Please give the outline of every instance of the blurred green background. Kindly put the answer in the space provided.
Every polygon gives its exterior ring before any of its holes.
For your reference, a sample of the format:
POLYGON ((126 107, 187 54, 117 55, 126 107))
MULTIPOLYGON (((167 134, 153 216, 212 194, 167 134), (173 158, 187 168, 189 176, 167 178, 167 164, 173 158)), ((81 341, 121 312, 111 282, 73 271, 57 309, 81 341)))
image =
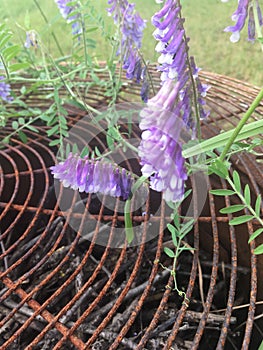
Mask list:
MULTIPOLYGON (((231 76, 256 85, 261 86, 263 79, 263 72, 262 68, 263 54, 258 43, 251 43, 247 41, 247 32, 245 28, 238 43, 232 44, 229 39, 230 34, 223 31, 226 26, 232 25, 231 16, 237 5, 237 0, 231 0, 227 3, 223 3, 219 0, 181 0, 183 11, 183 15, 186 19, 186 28, 187 34, 191 39, 189 44, 191 54, 195 56, 197 65, 203 69, 231 76)), ((65 54, 70 54, 72 50, 72 44, 71 25, 66 23, 60 14, 54 0, 37 0, 48 20, 49 24, 46 24, 38 9, 34 0, 0 0, 1 9, 0 22, 6 22, 8 26, 15 34, 15 40, 23 44, 25 37, 25 30, 28 26, 38 32, 43 42, 53 57, 58 57, 58 51, 51 35, 52 30, 55 34, 65 54)), ((136 7, 143 18, 147 19, 147 27, 144 39, 143 52, 146 60, 156 62, 157 56, 154 50, 155 42, 152 36, 153 27, 149 18, 161 7, 153 0, 135 0, 136 7)), ((96 50, 91 49, 91 54, 100 60, 105 59, 110 52, 110 45, 105 40, 100 29, 87 34, 98 42, 96 50)), ((115 28, 112 24, 112 18, 108 17, 106 12, 107 0, 89 0, 90 8, 94 7, 103 18, 105 22, 105 27, 110 33, 114 33, 115 28)), ((87 28, 95 26, 91 18, 90 23, 86 23, 87 28)))

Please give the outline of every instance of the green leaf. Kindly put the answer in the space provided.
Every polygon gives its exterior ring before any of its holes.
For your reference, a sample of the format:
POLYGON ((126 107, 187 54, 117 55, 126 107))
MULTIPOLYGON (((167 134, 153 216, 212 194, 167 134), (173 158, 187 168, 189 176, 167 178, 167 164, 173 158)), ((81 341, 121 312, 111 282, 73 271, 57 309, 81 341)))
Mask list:
POLYGON ((182 226, 182 227, 180 231, 180 238, 182 234, 184 237, 186 232, 187 233, 191 231, 193 227, 194 221, 196 220, 192 219, 190 220, 182 226))
POLYGON ((25 133, 23 131, 19 130, 18 133, 19 137, 23 143, 26 143, 27 141, 27 137, 25 133))
POLYGON ((258 217, 260 217, 260 213, 261 201, 261 195, 258 195, 256 200, 255 207, 255 211, 258 217))
MULTIPOLYGON (((182 153, 184 158, 188 158, 205 152, 211 150, 216 149, 219 147, 225 146, 226 143, 232 135, 233 134, 233 130, 229 130, 206 140, 202 141, 199 145, 187 148, 182 153)), ((236 141, 239 141, 255 135, 258 135, 260 129, 263 125, 263 120, 257 120, 257 121, 249 123, 242 128, 242 129, 236 138, 236 141)))
POLYGON ((96 146, 94 151, 96 156, 99 157, 101 157, 102 154, 101 153, 99 150, 100 149, 96 146))
POLYGON ((263 228, 261 228, 257 229, 253 234, 252 233, 248 241, 248 243, 249 243, 256 238, 263 232, 263 228))
POLYGON ((19 117, 18 119, 18 123, 21 125, 24 125, 25 123, 25 119, 23 117, 19 117))
POLYGON ((67 120, 63 114, 60 114, 58 118, 59 118, 60 123, 61 123, 66 126, 67 126, 67 120))
POLYGON ((178 245, 177 236, 178 232, 174 226, 170 224, 167 224, 167 227, 171 234, 173 243, 176 248, 178 245))
POLYGON ((0 36, 0 49, 2 49, 12 36, 12 34, 4 33, 0 36))
POLYGON ((30 64, 25 62, 26 63, 16 63, 9 66, 8 68, 11 73, 15 72, 19 70, 28 69, 26 68, 30 67, 30 64))
POLYGON ((43 113, 40 117, 40 119, 47 123, 50 119, 50 115, 44 114, 43 113))
POLYGON ((181 231, 180 235, 180 239, 183 240, 186 235, 193 229, 193 225, 191 226, 190 226, 185 230, 184 230, 183 234, 181 231))
POLYGON ((57 124, 54 126, 49 130, 47 130, 47 135, 50 136, 56 134, 57 134, 57 133, 59 129, 59 125, 57 124))
POLYGON ((223 189, 220 189, 216 190, 210 190, 210 193, 215 195, 222 196, 230 196, 235 194, 236 192, 232 190, 223 189))
POLYGON ((110 136, 107 132, 106 139, 108 148, 112 151, 114 151, 114 140, 112 136, 110 136))
POLYGON ((190 251, 195 250, 195 248, 184 246, 183 245, 180 249, 181 253, 183 251, 190 251))
POLYGON ((241 190, 241 184, 240 177, 237 171, 235 170, 234 169, 233 176, 233 180, 235 187, 238 193, 239 192, 240 194, 241 190))
MULTIPOLYGON (((62 106, 60 103, 59 108, 59 112, 63 115, 67 116, 68 115, 68 111, 63 107, 62 106)), ((62 102, 62 99, 61 100, 62 102)))
POLYGON ((168 223, 167 226, 167 227, 170 232, 171 233, 175 232, 175 228, 172 224, 168 223))
POLYGON ((10 135, 5 137, 4 138, 1 142, 4 143, 8 144, 10 141, 10 135))
POLYGON ((16 56, 17 56, 20 51, 20 46, 18 45, 15 45, 8 47, 3 50, 2 53, 3 56, 6 61, 8 62, 16 56))
POLYGON ((67 158, 71 150, 70 148, 70 144, 68 142, 66 145, 66 149, 65 154, 66 152, 66 156, 67 158))
POLYGON ((234 213, 244 209, 247 206, 243 205, 233 205, 231 206, 230 206, 220 209, 220 213, 225 214, 234 213))
POLYGON ((175 247, 178 247, 177 235, 175 231, 173 232, 171 232, 172 240, 175 247))
POLYGON ((261 245, 257 247, 254 251, 254 254, 258 255, 263 253, 263 244, 261 244, 261 245))
POLYGON ((175 257, 175 253, 172 251, 174 250, 172 250, 168 247, 164 247, 164 251, 166 255, 167 254, 170 258, 174 258, 175 257))
MULTIPOLYGON (((263 339, 258 349, 256 350, 263 350, 263 339)), ((262 39, 261 41, 263 44, 263 38, 261 38, 262 39)), ((260 38, 258 38, 259 41, 260 38)))
POLYGON ((212 164, 209 166, 209 170, 216 174, 220 177, 225 179, 228 175, 228 169, 226 165, 221 160, 217 159, 215 160, 214 160, 212 164))
POLYGON ((55 89, 54 92, 54 100, 56 103, 57 104, 61 103, 60 102, 59 94, 57 89, 55 89))
POLYGON ((65 102, 78 108, 82 110, 85 110, 85 106, 77 101, 73 100, 69 100, 67 98, 65 102))
POLYGON ((190 189, 188 190, 184 193, 184 200, 192 193, 192 189, 190 189))
POLYGON ((52 127, 50 126, 54 126, 53 125, 58 123, 57 116, 55 115, 52 115, 48 116, 48 117, 46 121, 46 125, 52 127))
POLYGON ((61 129, 60 132, 61 130, 61 135, 64 137, 68 137, 68 133, 67 130, 61 129))
POLYGON ((255 217, 252 215, 245 215, 238 217, 231 220, 229 222, 230 225, 237 225, 245 223, 253 219, 255 217))
POLYGON ((19 126, 19 125, 18 121, 13 121, 12 124, 12 128, 15 130, 17 130, 19 126))
POLYGON ((244 195, 246 204, 247 204, 249 207, 251 203, 251 199, 250 188, 248 184, 246 184, 244 191, 244 195))
POLYGON ((39 130, 37 128, 30 124, 24 126, 26 127, 26 128, 34 132, 39 133, 39 130))
POLYGON ((49 146, 52 146, 50 147, 55 146, 59 144, 60 144, 61 140, 60 139, 57 139, 53 140, 49 142, 49 146))
POLYGON ((88 29, 87 30, 86 28, 85 33, 89 33, 97 30, 99 28, 97 27, 93 27, 88 29))
POLYGON ((20 90, 21 94, 24 95, 25 94, 27 90, 26 86, 23 85, 20 90))
POLYGON ((79 154, 79 150, 77 145, 78 144, 74 143, 72 149, 72 153, 75 154, 79 154))
POLYGON ((81 158, 85 158, 83 157, 88 156, 89 152, 89 149, 86 145, 82 150, 80 156, 81 158))
POLYGON ((173 222, 174 220, 174 224, 178 231, 180 229, 180 225, 179 216, 177 215, 175 215, 174 218, 173 222))

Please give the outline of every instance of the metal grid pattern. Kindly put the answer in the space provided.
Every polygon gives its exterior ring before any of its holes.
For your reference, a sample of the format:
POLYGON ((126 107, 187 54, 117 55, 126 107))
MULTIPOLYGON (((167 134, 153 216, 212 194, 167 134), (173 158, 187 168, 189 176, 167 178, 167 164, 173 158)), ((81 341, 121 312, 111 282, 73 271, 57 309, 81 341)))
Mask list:
MULTIPOLYGON (((145 204, 146 216, 139 211, 133 217, 133 222, 140 226, 142 244, 137 247, 116 249, 111 248, 111 243, 115 238, 115 228, 123 227, 124 217, 118 214, 119 200, 113 202, 114 210, 108 211, 105 197, 99 205, 95 195, 86 195, 84 212, 78 212, 78 200, 75 192, 61 187, 56 197, 49 169, 55 162, 55 150, 48 146, 49 140, 44 131, 45 127, 38 125, 39 133, 27 131, 28 141, 25 145, 15 137, 6 145, 0 149, 0 241, 1 245, 0 266, 0 349, 138 349, 241 349, 255 348, 263 329, 260 324, 260 308, 256 309, 256 301, 262 299, 263 293, 262 257, 256 258, 253 252, 256 244, 247 245, 248 236, 253 232, 253 223, 248 223, 237 228, 229 227, 228 222, 231 217, 219 214, 219 209, 230 204, 230 198, 217 198, 209 194, 204 208, 189 237, 189 244, 195 248, 194 253, 180 256, 178 267, 178 282, 185 290, 188 302, 184 302, 173 289, 173 279, 169 272, 161 267, 159 262, 168 267, 171 262, 163 253, 163 246, 171 244, 169 234, 164 230, 168 221, 166 205, 158 194, 151 192, 145 204), (151 213, 159 232, 155 240, 147 242, 148 220, 151 213), (101 234, 101 221, 107 226, 107 245, 103 247, 96 244, 96 237, 101 234), (65 195, 69 198, 68 209, 63 211, 59 206, 65 195), (75 232, 69 224, 72 219, 77 220, 79 229, 75 232), (86 240, 84 232, 93 233, 91 241, 86 240), (160 205, 160 212, 156 216, 153 208, 160 205)), ((212 112, 208 120, 202 124, 203 137, 210 137, 231 126, 236 125, 242 114, 258 92, 257 88, 230 78, 205 72, 201 76, 211 87, 207 100, 212 112)), ((263 165, 250 155, 242 154, 232 158, 241 174, 242 184, 249 183, 254 194, 262 192, 263 184, 262 173, 263 165)), ((96 108, 105 100, 103 90, 93 88, 87 92, 86 100, 96 108)), ((134 82, 124 87, 119 102, 137 98, 140 88, 134 82)), ((48 102, 43 102, 43 95, 47 92, 43 90, 28 97, 29 104, 45 107, 48 102)), ((84 113, 69 105, 69 125, 81 122, 84 113)), ((89 128, 94 145, 104 148, 103 138, 92 123, 89 128)), ((193 189, 194 212, 198 205, 198 188, 192 177, 187 186, 193 189)), ((225 181, 210 177, 209 189, 227 187, 225 181)), ((139 168, 138 161, 127 162, 123 166, 136 172, 139 168)), ((254 120, 262 118, 263 108, 262 104, 253 115, 254 120)), ((10 133, 11 129, 8 125, 1 133, 1 138, 10 133)), ((139 137, 140 131, 134 125, 133 136, 139 137)), ((158 87, 158 77, 153 73, 153 83, 158 87)), ((85 137, 78 139, 85 146, 85 137)))

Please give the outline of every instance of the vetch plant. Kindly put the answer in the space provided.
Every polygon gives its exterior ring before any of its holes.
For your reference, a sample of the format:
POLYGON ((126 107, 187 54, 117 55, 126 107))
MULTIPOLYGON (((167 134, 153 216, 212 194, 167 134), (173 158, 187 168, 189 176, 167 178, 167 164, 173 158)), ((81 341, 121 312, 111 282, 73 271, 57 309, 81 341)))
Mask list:
POLYGON ((63 18, 67 20, 67 22, 71 24, 72 28, 72 34, 74 35, 78 35, 82 33, 81 18, 80 14, 78 11, 78 6, 79 6, 77 1, 63 0, 55 0, 56 3, 58 7, 63 18))
POLYGON ((14 99, 13 98, 11 95, 11 89, 10 84, 9 84, 4 81, 5 77, 4 76, 0 76, 0 96, 3 101, 10 102, 14 99))
POLYGON ((131 4, 126 0, 108 0, 108 3, 111 7, 107 9, 109 16, 113 17, 114 22, 118 29, 118 34, 122 37, 117 42, 117 48, 116 55, 121 57, 122 67, 126 72, 127 79, 135 79, 138 84, 142 81, 141 97, 144 102, 147 102, 148 98, 148 91, 149 89, 146 71, 147 67, 139 51, 142 45, 143 32, 146 26, 146 21, 142 19, 135 9, 135 4, 131 4))
MULTIPOLYGON (((105 0, 105 13, 112 17, 115 33, 109 34, 103 17, 90 2, 55 0, 59 12, 69 26, 68 38, 73 41, 72 54, 64 55, 54 30, 51 38, 61 55, 58 59, 47 48, 40 33, 29 26, 23 29, 23 44, 14 44, 13 33, 4 25, 0 25, 0 92, 2 115, 0 121, 3 126, 10 118, 13 131, 3 140, 6 144, 16 133, 23 142, 27 142, 26 130, 37 131, 33 123, 40 122, 47 126, 47 135, 52 138, 49 147, 59 147, 58 163, 51 168, 52 175, 64 185, 80 192, 95 193, 120 198, 125 202, 124 216, 127 242, 131 243, 134 237, 131 215, 133 195, 140 186, 148 186, 153 190, 162 193, 163 198, 175 211, 172 218, 173 224, 168 224, 175 250, 163 249, 173 261, 172 266, 175 288, 181 296, 185 296, 178 288, 176 280, 176 266, 180 253, 191 249, 182 242, 192 228, 194 220, 183 220, 177 211, 185 196, 185 183, 189 175, 200 169, 209 168, 209 176, 213 173, 227 181, 231 188, 224 190, 213 190, 213 195, 236 195, 241 203, 221 209, 221 213, 237 213, 241 210, 247 210, 248 214, 233 219, 228 223, 235 226, 255 219, 260 226, 249 239, 249 243, 263 233, 263 224, 261 211, 262 195, 257 195, 256 204, 252 204, 249 186, 241 187, 238 172, 232 171, 231 154, 245 150, 250 153, 260 142, 246 141, 263 133, 263 120, 246 123, 262 100, 263 88, 241 119, 236 128, 206 140, 202 140, 201 123, 210 114, 205 102, 209 86, 201 81, 198 74, 200 70, 190 52, 190 39, 186 33, 181 1, 177 0, 155 1, 160 5, 152 12, 153 39, 156 43, 155 49, 159 56, 156 70, 160 75, 158 92, 154 90, 147 57, 142 54, 143 36, 147 23, 137 11, 135 5, 126 0, 105 0), (98 124, 102 119, 107 125, 106 138, 109 150, 102 155, 97 148, 88 154, 77 152, 76 148, 63 150, 63 142, 69 135, 66 104, 71 104, 92 115, 91 121, 98 124), (140 144, 136 146, 130 143, 127 135, 121 131, 119 116, 114 115, 114 107, 120 95, 123 99, 122 87, 128 85, 125 79, 133 80, 140 85, 142 103, 137 121, 141 132, 140 144), (107 156, 113 154, 116 149, 122 149, 124 154, 128 149, 137 152, 141 167, 141 176, 137 176, 109 160, 107 156), (87 103, 83 95, 95 86, 103 91, 108 105, 107 113, 103 113, 87 103), (47 110, 27 106, 26 97, 37 90, 46 89, 45 94, 52 102, 47 110), (105 63, 100 64, 99 46, 94 38, 98 33, 111 49, 105 63), (12 90, 12 82, 24 84, 16 97, 12 90), (193 140, 183 144, 181 137, 183 127, 193 140)), ((262 42, 262 25, 261 2, 257 0, 239 0, 237 9, 231 17, 235 23, 224 30, 231 33, 231 42, 237 42, 247 20, 249 40, 262 42)), ((34 0, 47 26, 46 31, 50 30, 50 24, 38 1, 34 0)), ((260 244, 254 254, 263 254, 263 248, 260 244)))
POLYGON ((99 160, 91 160, 87 157, 83 158, 79 156, 70 153, 66 161, 62 162, 50 169, 54 177, 62 181, 64 187, 69 187, 80 192, 95 193, 101 193, 105 195, 109 195, 115 197, 122 197, 124 201, 129 198, 134 180, 131 176, 124 168, 120 169, 115 165, 108 162, 103 161, 103 159, 99 160))
MULTIPOLYGON (((174 288, 180 296, 184 297, 184 303, 190 302, 187 300, 185 292, 179 289, 177 283, 176 274, 176 270, 179 256, 185 251, 193 251, 193 248, 187 246, 183 241, 186 235, 192 230, 194 223, 194 219, 189 220, 187 223, 181 224, 180 221, 181 219, 176 212, 173 220, 173 224, 168 224, 167 227, 171 234, 172 241, 174 245, 175 249, 174 250, 168 247, 164 247, 164 251, 169 257, 173 259, 172 270, 171 268, 170 272, 173 277, 174 283, 174 288)), ((166 269, 166 266, 161 265, 166 269)))
POLYGON ((232 20, 236 22, 235 25, 226 27, 225 30, 227 32, 231 32, 232 34, 230 38, 231 42, 235 43, 235 42, 239 41, 240 37, 240 33, 245 25, 247 18, 248 20, 248 41, 254 41, 257 33, 258 38, 262 38, 261 31, 262 23, 263 25, 261 8, 258 0, 240 0, 238 3, 238 7, 232 16, 232 20))

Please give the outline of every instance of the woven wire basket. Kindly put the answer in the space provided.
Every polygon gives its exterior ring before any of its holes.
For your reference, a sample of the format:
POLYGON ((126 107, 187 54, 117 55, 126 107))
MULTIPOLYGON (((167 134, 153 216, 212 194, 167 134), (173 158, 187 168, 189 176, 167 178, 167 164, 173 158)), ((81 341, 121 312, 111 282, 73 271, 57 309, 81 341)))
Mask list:
MULTIPOLYGON (((155 239, 147 242, 148 221, 149 217, 139 210, 133 216, 133 221, 140 229, 142 243, 136 247, 114 249, 111 244, 118 228, 123 227, 124 217, 118 213, 118 200, 113 200, 113 210, 107 210, 104 199, 99 201, 95 194, 86 195, 84 212, 78 212, 77 192, 60 187, 58 193, 54 192, 54 182, 49 170, 56 160, 56 147, 50 147, 45 125, 37 124, 38 133, 26 130, 28 141, 25 145, 15 136, 0 149, 0 241, 1 245, 0 266, 0 341, 1 349, 149 349, 256 349, 262 338, 263 259, 254 255, 255 242, 247 243, 249 236, 257 225, 251 222, 235 227, 228 224, 232 216, 220 214, 219 209, 232 203, 232 197, 216 197, 208 193, 204 208, 186 242, 196 250, 181 255, 177 267, 177 282, 186 294, 185 302, 173 289, 173 277, 165 267, 171 267, 171 261, 163 252, 163 246, 171 246, 171 238, 165 228, 168 219, 167 208, 160 194, 151 191, 145 203, 145 211, 151 214, 158 231, 155 239), (107 226, 107 243, 104 247, 96 243, 96 236, 101 234, 101 221, 107 226), (60 209, 61 199, 67 193, 68 210, 60 209), (79 220, 79 230, 71 229, 70 220, 79 220), (92 230, 93 238, 89 241, 83 237, 92 230), (156 205, 161 209, 156 212, 156 205)), ((224 76, 203 72, 200 78, 211 86, 206 100, 212 113, 202 125, 202 134, 205 139, 236 125, 258 92, 258 88, 224 76)), ((254 155, 242 153, 232 157, 233 167, 239 171, 243 186, 249 182, 253 201, 263 188, 263 164, 254 155)), ((103 89, 95 86, 86 89, 83 81, 82 95, 88 104, 97 109, 107 105, 108 100, 103 89)), ((123 86, 118 102, 138 101, 140 88, 135 82, 123 86)), ((48 88, 43 88, 27 96, 28 105, 46 109, 51 102, 44 98, 48 88)), ((91 147, 105 148, 105 138, 91 122, 83 127, 90 132, 91 147)), ((83 121, 86 112, 68 105, 68 124, 72 126, 83 121)), ((190 178, 186 186, 192 189, 192 198, 194 209, 198 206, 198 189, 194 178, 190 178)), ((209 180, 208 189, 227 188, 226 181, 212 176, 209 180)), ((139 173, 139 161, 135 153, 132 161, 124 162, 123 166, 132 171, 139 173)), ((263 115, 262 103, 251 118, 258 121, 263 115)), ((9 123, 1 132, 1 138, 9 135, 12 129, 9 123)), ((132 134, 135 139, 140 137, 140 129, 134 124, 132 134)), ((159 78, 152 69, 153 83, 158 90, 159 78)), ((79 143, 85 145, 85 135, 79 137, 79 143)), ((13 90, 22 88, 19 84, 13 86, 13 90)), ((181 208, 182 215, 187 209, 186 205, 181 208)))

